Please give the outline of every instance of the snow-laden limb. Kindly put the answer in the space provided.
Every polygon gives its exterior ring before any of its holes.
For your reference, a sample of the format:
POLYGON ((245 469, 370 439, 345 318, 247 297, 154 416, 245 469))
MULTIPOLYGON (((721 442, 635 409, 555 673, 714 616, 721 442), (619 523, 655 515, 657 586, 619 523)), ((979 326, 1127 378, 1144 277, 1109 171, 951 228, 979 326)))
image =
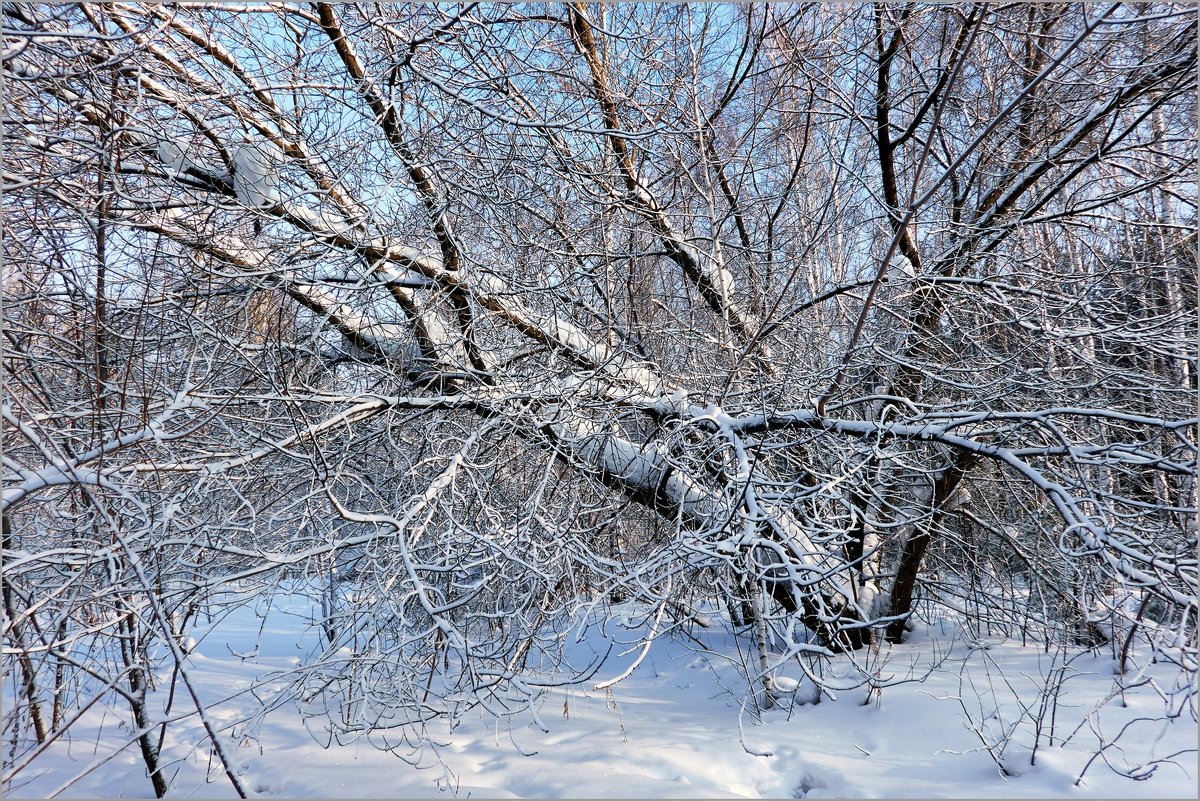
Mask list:
MULTIPOLYGON (((645 393, 657 393, 663 384, 656 373, 647 366, 630 359, 627 354, 615 350, 606 342, 596 340, 574 322, 560 315, 549 315, 531 310, 518 301, 516 292, 492 272, 465 279, 458 274, 443 268, 438 257, 404 245, 389 245, 378 239, 368 243, 359 243, 333 231, 327 231, 329 236, 340 244, 362 248, 375 263, 381 265, 396 265, 424 276, 447 291, 460 290, 480 306, 535 341, 553 348, 585 367, 603 372, 621 380, 630 382, 645 393)), ((310 211, 296 215, 313 224, 318 217, 310 211)), ((449 336, 448 330, 443 323, 433 322, 431 328, 449 336)), ((314 233, 322 230, 313 226, 314 233)))
MULTIPOLYGON (((815 542, 811 532, 814 521, 801 520, 793 509, 759 497, 758 487, 781 484, 766 465, 753 457, 728 422, 734 419, 714 404, 689 406, 679 391, 659 396, 627 396, 629 405, 676 417, 686 425, 709 430, 734 454, 730 469, 715 479, 715 487, 673 464, 665 444, 652 439, 636 445, 613 428, 565 411, 563 406, 551 405, 544 411, 553 421, 542 427, 559 449, 569 448, 569 457, 578 469, 597 474, 598 478, 667 517, 685 525, 657 560, 647 560, 629 580, 665 569, 670 575, 669 561, 681 558, 687 564, 689 548, 717 559, 739 553, 759 553, 753 572, 772 586, 777 598, 808 616, 810 621, 833 635, 846 621, 869 622, 869 611, 859 605, 844 556, 838 550, 815 542)), ((577 398, 586 398, 589 390, 580 386, 577 398)))
POLYGON ((309 283, 293 269, 279 263, 276 253, 231 232, 213 232, 203 240, 200 233, 191 229, 192 217, 186 209, 167 209, 161 216, 162 224, 157 227, 160 232, 183 243, 201 247, 224 262, 248 273, 274 275, 290 296, 317 314, 355 346, 375 356, 386 359, 403 357, 413 334, 412 327, 394 323, 382 323, 340 297, 335 289, 327 286, 309 283))
MULTIPOLYGON (((731 423, 734 419, 716 404, 702 406, 689 404, 676 392, 665 398, 648 399, 649 404, 657 408, 672 407, 688 424, 711 429, 734 451, 735 470, 730 480, 745 508, 743 534, 734 541, 742 548, 756 548, 771 555, 770 564, 762 566, 766 576, 775 582, 798 588, 803 592, 816 589, 818 597, 822 591, 852 608, 856 607, 856 593, 850 585, 844 558, 832 550, 814 542, 806 521, 799 520, 794 511, 784 507, 775 501, 760 497, 758 486, 782 484, 765 463, 753 457, 739 433, 731 423)), ((858 609, 859 614, 865 619, 865 610, 858 609)))
POLYGON ((561 407, 547 409, 549 419, 543 427, 557 446, 566 450, 572 462, 583 469, 596 473, 608 482, 614 483, 670 517, 707 527, 719 522, 727 513, 720 497, 671 465, 660 447, 652 441, 639 446, 623 437, 612 428, 586 418, 561 412, 561 407))
POLYGON ((11 403, 6 401, 0 412, 9 433, 5 447, 11 453, 16 445, 9 437, 16 433, 37 452, 46 463, 40 468, 24 467, 8 456, 4 456, 5 476, 0 511, 8 512, 44 489, 76 485, 95 486, 124 493, 116 479, 123 469, 119 466, 97 468, 87 467, 90 463, 103 460, 139 444, 164 442, 186 438, 192 432, 188 425, 170 433, 165 430, 181 412, 207 410, 204 402, 190 396, 189 390, 185 388, 176 394, 175 398, 144 427, 112 438, 89 450, 69 457, 57 443, 45 439, 34 424, 18 415, 11 403))
POLYGON ((35 470, 22 470, 28 477, 15 486, 9 486, 4 489, 0 510, 6 511, 33 496, 43 489, 80 485, 116 489, 117 485, 112 482, 104 471, 72 464, 56 464, 35 470))
MULTIPOLYGON (((646 393, 658 393, 663 385, 655 371, 587 334, 574 322, 560 315, 545 315, 522 306, 513 290, 492 271, 467 278, 443 267, 440 257, 403 244, 392 244, 382 237, 365 236, 337 213, 313 209, 272 193, 276 188, 267 176, 249 190, 254 199, 273 201, 266 210, 346 251, 363 253, 376 272, 388 281, 393 296, 415 314, 414 333, 426 345, 427 355, 460 364, 464 340, 460 332, 425 304, 419 304, 411 289, 403 285, 410 271, 428 279, 447 293, 464 292, 470 299, 529 338, 563 353, 581 365, 632 383, 646 393)), ((288 272, 288 291, 301 302, 327 317, 332 325, 356 345, 392 355, 399 353, 401 326, 379 325, 338 299, 332 290, 292 280, 295 274, 288 272)), ((204 247, 246 270, 272 269, 274 254, 231 233, 216 232, 204 247)), ((163 216, 177 223, 160 229, 165 234, 192 244, 200 244, 190 229, 190 217, 184 210, 170 209, 163 216)), ((260 168, 259 156, 246 155, 253 171, 260 168)))

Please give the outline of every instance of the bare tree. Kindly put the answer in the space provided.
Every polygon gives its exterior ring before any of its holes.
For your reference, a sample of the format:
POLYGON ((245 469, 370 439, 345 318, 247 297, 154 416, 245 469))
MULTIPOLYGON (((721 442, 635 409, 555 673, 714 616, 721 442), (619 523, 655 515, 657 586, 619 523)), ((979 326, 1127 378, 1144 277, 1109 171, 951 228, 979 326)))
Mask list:
POLYGON ((1126 644, 1135 634, 1184 671, 1196 671, 1195 43, 1191 11, 1175 4, 682 6, 185 6, 4 4, 5 652, 20 702, 5 712, 10 783, 84 706, 111 692, 126 697, 157 794, 166 792, 142 698, 156 659, 169 659, 186 684, 186 620, 219 590, 303 577, 324 600, 325 649, 297 673, 296 696, 349 737, 368 732, 388 747, 480 703, 502 715, 531 709, 541 687, 583 680, 597 667, 564 661, 565 631, 619 599, 640 602, 654 620, 685 618, 710 601, 782 632, 784 649, 771 657, 816 659, 902 638, 918 602, 1046 643, 1126 644), (70 691, 69 675, 94 677, 94 695, 70 691))

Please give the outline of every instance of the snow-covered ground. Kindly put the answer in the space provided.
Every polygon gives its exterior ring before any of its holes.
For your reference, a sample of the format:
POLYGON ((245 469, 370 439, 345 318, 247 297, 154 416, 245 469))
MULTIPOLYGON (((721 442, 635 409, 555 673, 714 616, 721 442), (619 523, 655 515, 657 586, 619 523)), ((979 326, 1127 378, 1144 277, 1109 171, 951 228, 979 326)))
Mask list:
MULTIPOLYGON (((661 639, 632 674, 608 690, 592 690, 593 683, 619 675, 638 654, 615 655, 587 686, 547 691, 539 714, 549 734, 520 718, 498 722, 481 712, 472 714, 439 747, 422 751, 417 766, 363 742, 332 744, 316 718, 303 724, 290 700, 248 726, 244 721, 259 703, 249 692, 222 701, 276 670, 287 670, 307 655, 317 636, 307 625, 312 607, 301 596, 282 596, 272 606, 259 598, 203 631, 189 661, 191 675, 223 734, 237 771, 251 796, 292 798, 569 797, 1082 798, 1197 797, 1196 723, 1190 711, 1167 724, 1155 682, 1170 684, 1177 678, 1168 665, 1151 665, 1139 689, 1116 696, 1112 655, 1073 654, 1064 667, 1064 654, 997 640, 969 646, 947 626, 923 627, 903 646, 885 647, 875 659, 881 677, 922 679, 886 687, 869 698, 861 686, 811 704, 814 689, 794 661, 778 669, 779 704, 759 716, 743 677, 751 643, 717 627, 693 630, 694 638, 661 639), (1146 780, 1136 781, 1114 771, 1166 758, 1146 780), (1050 681, 1063 682, 1057 705, 1040 706, 1037 689, 1050 681), (1127 726, 1113 745, 1091 762, 1101 740, 1110 741, 1127 726), (1041 717, 1042 729, 1035 743, 1034 720, 1041 717)), ((128 713, 92 708, 67 739, 55 744, 16 778, 8 797, 44 797, 60 789, 62 797, 154 797, 135 743, 112 756, 114 746, 129 742, 128 713)), ((235 797, 194 717, 169 725, 164 747, 174 798, 235 797)), ((827 678, 836 684, 849 666, 834 664, 827 678)), ((175 711, 189 710, 186 698, 176 698, 175 711)), ((272 685, 267 682, 257 694, 269 699, 272 685)))

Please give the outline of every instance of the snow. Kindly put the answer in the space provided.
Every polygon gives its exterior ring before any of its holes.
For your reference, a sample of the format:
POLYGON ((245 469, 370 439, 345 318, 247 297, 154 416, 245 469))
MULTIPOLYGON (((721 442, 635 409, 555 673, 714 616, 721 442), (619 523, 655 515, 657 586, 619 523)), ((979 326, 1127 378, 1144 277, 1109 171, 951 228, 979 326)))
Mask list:
POLYGON ((278 169, 283 160, 283 155, 272 143, 260 140, 242 144, 234 153, 233 159, 234 167, 233 177, 235 193, 240 201, 248 205, 258 207, 272 207, 280 201, 278 169))
POLYGON ((179 175, 186 169, 188 161, 185 153, 181 147, 174 142, 163 140, 157 146, 157 154, 172 175, 179 175))
MULTIPOLYGON (((743 676, 753 645, 720 625, 718 610, 708 610, 714 626, 681 636, 663 632, 644 654, 635 632, 611 620, 575 645, 580 661, 616 642, 611 659, 590 682, 548 691, 538 704, 544 733, 526 716, 501 722, 473 712, 453 732, 431 727, 435 747, 388 754, 361 740, 339 745, 314 717, 303 724, 290 700, 250 723, 246 718, 260 706, 250 688, 266 703, 283 684, 273 672, 293 670, 319 648, 317 627, 311 625, 320 601, 282 593, 271 600, 260 594, 221 619, 200 621, 187 640, 189 670, 252 798, 608 797, 715 798, 719 797, 902 798, 1195 797, 1197 723, 1188 713, 1171 723, 1162 721, 1162 700, 1146 687, 1115 698, 1112 654, 1065 654, 983 636, 972 648, 945 623, 919 627, 909 645, 884 647, 878 655, 861 654, 882 677, 907 681, 871 694, 857 686, 821 698, 794 660, 775 668, 775 707, 760 714, 743 676), (1033 761, 1033 727, 1020 711, 1057 670, 1064 678, 1051 745, 1044 730, 1033 761), (1097 730, 1110 737, 1134 720, 1106 757, 1117 766, 1184 751, 1143 782, 1123 778, 1097 758, 1078 787, 1074 783, 1097 747, 1097 730), (982 745, 1015 723, 1017 732, 998 758, 1010 775, 1004 776, 982 745), (597 691, 594 686, 631 668, 628 677, 597 691)), ((44 797, 91 764, 102 763, 63 790, 62 797, 153 797, 134 744, 104 762, 131 735, 120 709, 92 708, 68 738, 53 744, 6 792, 7 797, 44 797)), ((194 719, 170 724, 163 753, 172 773, 172 797, 234 797, 194 719)), ((826 665, 825 680, 849 688, 855 674, 846 660, 826 665)), ((631 609, 619 619, 644 627, 670 622, 650 610, 631 609)), ((1145 677, 1170 685, 1170 665, 1145 665, 1145 677)))

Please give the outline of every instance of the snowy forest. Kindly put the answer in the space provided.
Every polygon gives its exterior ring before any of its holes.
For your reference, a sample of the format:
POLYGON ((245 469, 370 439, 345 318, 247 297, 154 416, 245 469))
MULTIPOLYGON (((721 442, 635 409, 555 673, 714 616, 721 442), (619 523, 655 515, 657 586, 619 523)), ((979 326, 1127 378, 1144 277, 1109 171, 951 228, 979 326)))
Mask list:
POLYGON ((1185 3, 424 4, 3 2, 3 791, 7 797, 108 797, 1019 796, 1194 797, 1197 774, 1197 8, 1185 3))

